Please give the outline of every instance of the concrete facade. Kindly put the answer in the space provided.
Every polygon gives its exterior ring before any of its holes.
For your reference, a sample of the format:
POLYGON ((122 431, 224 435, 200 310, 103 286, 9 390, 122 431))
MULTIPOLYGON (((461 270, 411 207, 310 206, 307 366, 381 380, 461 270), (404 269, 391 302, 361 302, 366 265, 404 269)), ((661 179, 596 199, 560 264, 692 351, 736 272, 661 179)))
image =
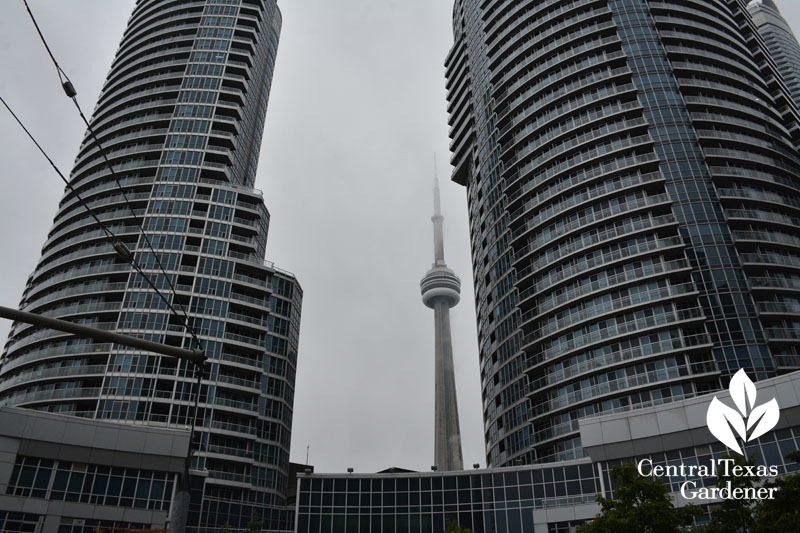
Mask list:
POLYGON ((162 528, 169 525, 169 509, 176 480, 182 471, 189 444, 189 431, 128 425, 7 407, 0 409, 0 531, 26 530, 15 523, 37 524, 35 530, 47 533, 58 531, 60 526, 135 527, 162 528), (115 496, 113 479, 116 475, 125 481, 137 479, 136 490, 143 491, 142 481, 147 477, 149 493, 142 498, 131 497, 132 505, 121 505, 122 500, 111 503, 134 484, 120 485, 115 496), (55 477, 69 475, 75 472, 85 475, 95 474, 95 481, 71 485, 59 493, 55 477), (171 490, 153 498, 154 483, 171 490), (34 476, 33 463, 40 465, 35 472, 36 478, 24 479, 26 466, 34 476), (38 487, 41 493, 31 492, 38 487))
MULTIPOLYGON (((718 442, 707 428, 706 417, 711 396, 716 396, 720 401, 732 405, 730 392, 726 390, 714 394, 697 397, 673 404, 669 404, 628 412, 581 420, 580 431, 584 448, 593 461, 604 461, 622 459, 691 446, 709 445, 718 442)), ((777 431, 800 426, 800 371, 757 383, 757 405, 775 398, 780 406, 780 418, 773 431, 777 431)))

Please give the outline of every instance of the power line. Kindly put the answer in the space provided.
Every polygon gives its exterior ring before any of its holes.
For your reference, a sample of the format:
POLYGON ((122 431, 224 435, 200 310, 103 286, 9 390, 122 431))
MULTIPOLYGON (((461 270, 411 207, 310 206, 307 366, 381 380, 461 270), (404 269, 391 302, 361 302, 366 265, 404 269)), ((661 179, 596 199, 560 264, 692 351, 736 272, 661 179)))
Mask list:
POLYGON ((39 150, 44 156, 59 176, 69 190, 74 193, 79 202, 83 205, 88 212, 100 226, 106 235, 111 239, 117 238, 113 234, 92 211, 80 195, 74 188, 59 169, 26 127, 10 107, 4 99, 0 95, 0 102, 1 102, 39 150))
MULTIPOLYGON (((158 267, 166 281, 173 296, 177 298, 175 287, 165 269, 131 203, 108 157, 106 152, 94 130, 84 113, 76 97, 77 92, 68 76, 58 63, 40 29, 27 0, 23 0, 27 11, 35 27, 41 41, 48 53, 55 67, 66 95, 72 100, 93 140, 121 193, 124 201, 131 212, 134 222, 138 227, 143 238, 154 258, 158 267)), ((188 315, 181 305, 181 311, 183 315, 182 321, 184 326, 191 335, 198 347, 202 349, 200 341, 191 325, 188 315)), ((178 315, 172 306, 165 300, 168 306, 178 315)), ((156 292, 160 292, 151 284, 156 292)), ((70 186, 70 191, 76 191, 70 186)))
POLYGON ((24 4, 29 15, 41 40, 45 47, 55 67, 63 88, 68 92, 67 89, 66 84, 73 86, 65 71, 63 71, 57 62, 42 33, 34 16, 28 4, 27 0, 23 0, 24 4))
POLYGON ((0 95, 0 100, 18 124, 22 128, 66 185, 76 196, 79 202, 99 225, 111 243, 118 257, 129 263, 147 282, 168 307, 172 314, 182 321, 184 326, 197 344, 199 349, 203 348, 193 328, 188 321, 188 316, 184 313, 185 321, 152 281, 144 272, 130 249, 98 218, 85 201, 69 182, 47 153, 4 99, 0 95))

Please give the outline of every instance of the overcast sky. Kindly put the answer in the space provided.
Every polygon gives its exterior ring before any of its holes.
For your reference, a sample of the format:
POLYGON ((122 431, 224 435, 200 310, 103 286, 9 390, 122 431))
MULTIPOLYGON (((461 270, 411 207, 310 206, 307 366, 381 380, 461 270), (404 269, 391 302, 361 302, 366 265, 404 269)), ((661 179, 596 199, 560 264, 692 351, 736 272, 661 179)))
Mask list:
MULTIPOLYGON (((263 190, 272 217, 266 258, 296 274, 305 291, 302 318, 291 459, 304 463, 307 445, 316 471, 375 471, 393 466, 425 470, 433 463, 433 314, 419 300, 419 280, 432 263, 431 190, 434 151, 438 156, 445 224, 446 261, 462 278, 462 303, 451 312, 464 463, 485 465, 476 334, 465 189, 445 179, 450 175, 443 62, 452 42, 450 19, 452 0, 279 0, 283 22, 256 186, 263 190)), ((4 110, 0 111, 0 305, 17 306, 27 277, 34 268, 64 185, 4 110)), ((0 4, 0 91, 66 175, 70 169, 84 130, 79 116, 60 88, 57 77, 20 0, 3 0, 0 4)), ((130 0, 28 0, 55 55, 76 86, 84 111, 92 110, 134 3, 130 0)), ((794 30, 800 29, 800 1, 776 0, 794 30)), ((10 322, 0 319, 0 340, 6 337, 10 322)))

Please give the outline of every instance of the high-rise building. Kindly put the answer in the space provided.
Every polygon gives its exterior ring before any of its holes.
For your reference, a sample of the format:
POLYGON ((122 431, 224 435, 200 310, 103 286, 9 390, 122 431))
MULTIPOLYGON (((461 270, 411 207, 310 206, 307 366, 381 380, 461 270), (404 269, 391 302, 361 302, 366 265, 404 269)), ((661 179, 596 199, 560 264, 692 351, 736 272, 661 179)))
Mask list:
POLYGON ((432 217, 434 232, 434 263, 420 282, 423 303, 434 311, 435 337, 435 397, 434 466, 443 471, 458 470, 463 469, 463 462, 457 401, 449 310, 460 302, 460 280, 453 270, 447 267, 444 257, 443 223, 444 219, 441 210, 438 178, 434 177, 434 213, 432 217))
POLYGON ((755 0, 749 3, 747 7, 752 17, 753 22, 757 25, 759 33, 762 37, 779 71, 790 91, 796 105, 800 106, 800 46, 795 35, 775 4, 772 0, 755 0))
MULTIPOLYGON (((190 335, 140 274, 120 257, 94 216, 134 253, 139 265, 174 307, 187 312, 210 361, 202 380, 193 465, 191 523, 217 528, 226 522, 240 528, 256 515, 267 529, 287 529, 291 516, 284 510, 302 290, 293 275, 264 260, 269 218, 261 192, 253 188, 281 22, 276 0, 139 0, 136 4, 90 122, 103 150, 87 132, 69 179, 74 191, 65 191, 35 271, 29 277, 20 305, 20 309, 168 344, 195 348, 190 335)), ((191 365, 168 358, 16 322, 6 343, 0 367, 0 404, 135 424, 189 426, 193 415, 195 387, 191 365)))
POLYGON ((467 188, 475 286, 487 458, 489 467, 583 457, 578 419, 684 399, 723 386, 740 367, 759 379, 800 367, 800 230, 800 170, 797 110, 763 48, 743 0, 550 0, 544 1, 456 0, 453 13, 454 45, 446 60, 454 180, 467 188))

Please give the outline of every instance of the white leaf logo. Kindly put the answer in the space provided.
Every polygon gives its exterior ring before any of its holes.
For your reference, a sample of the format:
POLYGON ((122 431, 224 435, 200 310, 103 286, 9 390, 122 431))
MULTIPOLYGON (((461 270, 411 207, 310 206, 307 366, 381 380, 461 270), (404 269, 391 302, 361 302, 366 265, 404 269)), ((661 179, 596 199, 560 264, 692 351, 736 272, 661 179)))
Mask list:
POLYGON ((759 406, 754 407, 757 394, 755 385, 749 378, 742 368, 732 378, 729 387, 729 391, 738 411, 726 405, 714 397, 707 411, 707 424, 712 434, 721 442, 740 455, 744 455, 738 439, 744 443, 754 440, 768 432, 777 424, 779 417, 779 407, 775 398, 759 406), (753 429, 748 438, 747 432, 753 429))
POLYGON ((756 439, 768 432, 777 424, 779 417, 779 408, 776 400, 773 398, 772 400, 755 408, 751 413, 748 420, 747 427, 748 432, 753 425, 755 428, 749 437, 748 441, 756 439))
POLYGON ((740 369, 732 378, 729 385, 729 390, 732 398, 737 408, 743 417, 747 417, 747 410, 745 399, 749 405, 749 409, 753 408, 755 401, 757 392, 754 384, 749 378, 744 370, 740 369))
POLYGON ((715 396, 710 405, 707 412, 707 424, 712 434, 721 442, 736 452, 743 455, 743 453, 731 428, 735 430, 739 437, 744 440, 746 437, 746 429, 744 420, 737 411, 724 404, 715 396))

